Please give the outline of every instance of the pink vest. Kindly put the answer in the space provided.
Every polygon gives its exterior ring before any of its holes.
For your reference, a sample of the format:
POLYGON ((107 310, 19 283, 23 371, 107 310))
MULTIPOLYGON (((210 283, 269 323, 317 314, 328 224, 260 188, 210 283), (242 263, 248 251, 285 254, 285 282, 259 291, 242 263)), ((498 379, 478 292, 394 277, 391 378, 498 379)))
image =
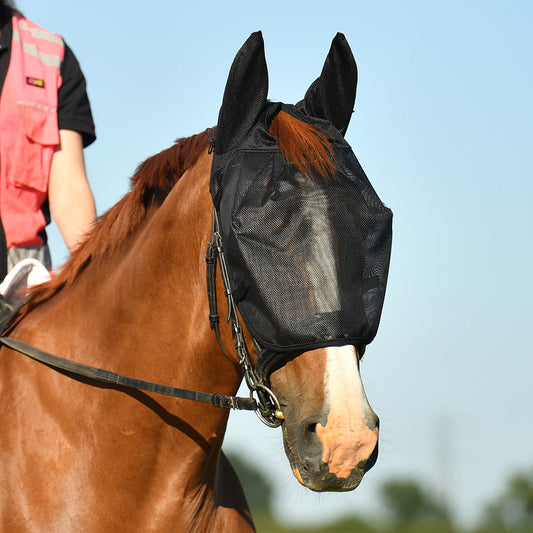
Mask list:
POLYGON ((64 44, 61 37, 38 26, 30 20, 15 15, 12 20, 13 32, 10 63, 0 98, 0 213, 8 247, 28 247, 44 244, 38 235, 45 227, 46 221, 40 208, 47 198, 49 174, 53 155, 59 144, 59 135, 57 114, 58 100, 58 90, 62 83, 60 68, 64 55, 64 44))

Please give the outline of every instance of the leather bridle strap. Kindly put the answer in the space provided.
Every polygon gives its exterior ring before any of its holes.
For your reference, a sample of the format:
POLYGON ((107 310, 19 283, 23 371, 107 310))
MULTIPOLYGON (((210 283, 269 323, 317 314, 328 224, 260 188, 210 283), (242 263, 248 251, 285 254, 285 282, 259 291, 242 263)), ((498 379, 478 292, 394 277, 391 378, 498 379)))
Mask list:
POLYGON ((81 376, 102 382, 179 398, 203 402, 217 407, 243 410, 258 411, 258 405, 254 398, 247 398, 193 391, 159 384, 136 379, 68 360, 49 353, 18 340, 1 336, 0 343, 9 348, 47 365, 81 376))
POLYGON ((211 327, 215 332, 220 347, 224 354, 228 357, 223 345, 219 329, 219 321, 216 294, 216 266, 218 261, 220 268, 220 272, 224 287, 228 311, 226 323, 231 323, 237 357, 246 383, 250 391, 250 395, 257 394, 258 400, 258 408, 255 412, 261 421, 270 427, 278 427, 284 418, 279 401, 264 379, 256 374, 250 359, 232 290, 228 268, 226 261, 218 214, 215 206, 213 206, 213 219, 211 240, 208 244, 206 260, 207 266, 207 280, 209 307, 209 316, 211 327))
POLYGON ((213 215, 212 236, 211 241, 208 243, 206 257, 206 267, 207 289, 209 308, 209 318, 211 330, 213 330, 220 348, 226 357, 231 359, 224 348, 220 332, 218 308, 217 302, 216 285, 217 255, 217 249, 215 243, 215 235, 218 230, 216 217, 213 215))

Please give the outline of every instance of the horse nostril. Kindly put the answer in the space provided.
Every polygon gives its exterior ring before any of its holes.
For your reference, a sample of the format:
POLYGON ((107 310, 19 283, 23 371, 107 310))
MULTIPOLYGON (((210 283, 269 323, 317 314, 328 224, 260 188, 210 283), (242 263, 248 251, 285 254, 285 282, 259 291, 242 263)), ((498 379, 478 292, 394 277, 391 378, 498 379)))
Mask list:
POLYGON ((317 427, 318 422, 308 422, 302 426, 302 432, 301 436, 302 438, 302 442, 308 450, 310 449, 314 450, 318 442, 317 427))
POLYGON ((304 469, 309 472, 316 472, 320 471, 322 464, 322 445, 317 433, 317 426, 319 422, 315 416, 303 422, 300 426, 300 432, 297 440, 298 446, 298 453, 300 456, 304 469))
POLYGON ((318 447, 322 445, 318 434, 319 432, 319 424, 324 424, 324 422, 319 415, 312 415, 301 421, 298 427, 298 438, 300 442, 300 445, 303 445, 307 453, 319 453, 318 447))

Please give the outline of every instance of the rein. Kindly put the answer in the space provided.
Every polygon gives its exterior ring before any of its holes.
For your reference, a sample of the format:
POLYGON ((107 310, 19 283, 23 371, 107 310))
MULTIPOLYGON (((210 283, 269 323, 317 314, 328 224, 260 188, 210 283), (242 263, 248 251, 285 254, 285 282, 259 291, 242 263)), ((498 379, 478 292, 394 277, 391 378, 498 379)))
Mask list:
POLYGON ((179 398, 193 400, 211 404, 216 407, 229 408, 239 410, 257 410, 258 406, 256 400, 252 398, 245 398, 194 391, 164 385, 136 379, 73 361, 54 355, 15 339, 1 336, 0 343, 9 348, 56 369, 60 369, 79 376, 86 377, 101 382, 147 391, 179 398))
POLYGON ((209 316, 211 327, 223 352, 227 356, 222 344, 219 327, 216 294, 216 262, 219 261, 228 305, 228 315, 226 323, 232 322, 232 328, 238 360, 250 392, 249 398, 194 391, 137 379, 69 360, 47 352, 18 340, 1 335, 6 326, 21 308, 15 310, 0 322, 0 344, 53 368, 101 382, 123 387, 147 391, 159 394, 206 403, 217 407, 238 410, 255 411, 260 420, 270 427, 277 427, 282 423, 283 415, 278 400, 274 394, 254 372, 247 350, 235 303, 232 296, 216 210, 213 208, 213 219, 212 238, 208 246, 206 259, 208 296, 210 312, 209 316), (252 396, 257 393, 257 400, 252 396))

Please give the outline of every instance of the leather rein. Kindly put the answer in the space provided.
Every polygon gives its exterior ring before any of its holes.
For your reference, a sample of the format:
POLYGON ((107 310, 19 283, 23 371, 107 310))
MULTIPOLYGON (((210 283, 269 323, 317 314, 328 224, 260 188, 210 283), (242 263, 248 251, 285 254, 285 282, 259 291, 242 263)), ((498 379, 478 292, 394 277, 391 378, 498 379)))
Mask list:
MULTIPOLYGON (((53 368, 101 382, 123 387, 143 390, 159 394, 211 404, 216 407, 238 410, 254 411, 262 422, 271 427, 277 427, 283 422, 283 415, 279 402, 274 394, 254 371, 246 346, 235 303, 232 295, 217 214, 213 208, 212 238, 208 245, 206 260, 207 268, 207 288, 209 304, 209 320, 223 353, 227 356, 220 335, 216 293, 216 265, 219 261, 228 307, 227 324, 231 321, 236 353, 246 382, 250 391, 250 397, 241 397, 188 390, 137 379, 69 360, 52 354, 18 340, 1 335, 0 343, 9 348, 53 368), (256 393, 257 399, 253 398, 256 393)), ((20 309, 16 309, 3 324, 7 325, 20 309)), ((0 327, 0 332, 5 328, 0 327)))

